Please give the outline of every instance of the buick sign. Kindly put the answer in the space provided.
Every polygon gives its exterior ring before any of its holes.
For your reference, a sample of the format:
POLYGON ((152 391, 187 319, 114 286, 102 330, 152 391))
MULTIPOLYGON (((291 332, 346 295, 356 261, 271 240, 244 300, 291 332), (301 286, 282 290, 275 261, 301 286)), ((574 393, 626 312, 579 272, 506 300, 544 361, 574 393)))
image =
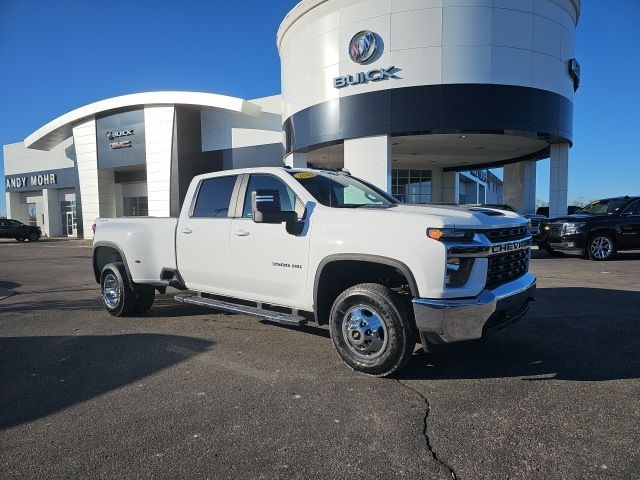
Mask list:
POLYGON ((352 85, 365 84, 369 82, 375 82, 395 78, 399 78, 394 74, 398 69, 393 66, 390 67, 385 69, 385 68, 374 69, 367 72, 362 72, 351 75, 346 75, 334 78, 333 84, 334 88, 341 88, 352 85))
POLYGON ((377 51, 378 45, 376 33, 366 30, 357 33, 351 40, 349 44, 349 57, 355 62, 361 64, 365 64, 371 61, 374 57, 377 51))
POLYGON ((134 130, 132 129, 127 129, 129 130, 113 131, 109 130, 106 134, 107 139, 112 141, 116 138, 130 136, 134 135, 134 130))

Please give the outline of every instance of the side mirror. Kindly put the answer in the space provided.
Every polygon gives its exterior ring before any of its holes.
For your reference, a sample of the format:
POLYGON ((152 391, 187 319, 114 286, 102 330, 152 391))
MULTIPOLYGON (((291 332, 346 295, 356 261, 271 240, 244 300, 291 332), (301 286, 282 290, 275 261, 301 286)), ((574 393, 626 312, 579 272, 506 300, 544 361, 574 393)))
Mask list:
POLYGON ((279 191, 275 190, 257 190, 251 193, 252 218, 255 223, 270 223, 275 224, 284 222, 286 220, 281 209, 280 196, 279 191))
POLYGON ((278 190, 257 190, 252 193, 251 201, 252 209, 252 218, 255 223, 264 223, 277 224, 286 222, 286 228, 287 232, 293 235, 299 235, 304 230, 304 222, 297 219, 296 211, 281 211, 280 195, 278 190))

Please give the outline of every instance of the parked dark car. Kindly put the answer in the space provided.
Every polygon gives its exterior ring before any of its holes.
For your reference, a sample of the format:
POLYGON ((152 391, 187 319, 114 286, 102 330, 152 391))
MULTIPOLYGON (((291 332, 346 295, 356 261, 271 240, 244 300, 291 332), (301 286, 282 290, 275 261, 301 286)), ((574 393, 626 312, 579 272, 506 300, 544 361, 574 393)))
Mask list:
POLYGON ((38 241, 42 235, 40 227, 26 225, 16 220, 8 219, 0 219, 0 238, 15 238, 17 241, 22 242, 26 240, 32 241, 38 241))
MULTIPOLYGON (((549 207, 547 206, 545 207, 538 207, 536 211, 536 215, 538 215, 543 216, 548 218, 549 216, 549 207)), ((583 207, 575 206, 568 206, 567 208, 567 212, 570 216, 571 215, 578 213, 583 207)))
POLYGON ((552 254, 562 252, 582 254, 593 260, 608 260, 619 250, 640 249, 640 197, 632 197, 626 196, 599 200, 585 207, 575 214, 553 218, 541 223, 542 229, 541 237, 537 242, 539 247, 552 254))

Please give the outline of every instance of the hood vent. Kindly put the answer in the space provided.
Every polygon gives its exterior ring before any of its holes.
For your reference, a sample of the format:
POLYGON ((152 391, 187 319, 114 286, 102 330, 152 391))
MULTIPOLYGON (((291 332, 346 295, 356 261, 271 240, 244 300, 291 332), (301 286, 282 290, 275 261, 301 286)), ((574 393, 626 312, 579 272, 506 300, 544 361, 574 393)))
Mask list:
POLYGON ((496 210, 492 210, 479 208, 470 208, 469 210, 473 212, 480 213, 490 216, 504 216, 504 214, 496 210))

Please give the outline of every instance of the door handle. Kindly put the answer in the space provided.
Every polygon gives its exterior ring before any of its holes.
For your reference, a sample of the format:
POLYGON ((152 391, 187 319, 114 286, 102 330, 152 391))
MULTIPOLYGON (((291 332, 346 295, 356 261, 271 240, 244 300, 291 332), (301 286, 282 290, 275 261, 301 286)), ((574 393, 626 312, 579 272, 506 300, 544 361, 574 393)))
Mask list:
POLYGON ((241 229, 234 232, 234 235, 239 236, 247 236, 251 233, 243 229, 241 229))
POLYGON ((182 233, 186 234, 190 234, 194 231, 192 229, 188 228, 183 228, 182 231, 182 233))

